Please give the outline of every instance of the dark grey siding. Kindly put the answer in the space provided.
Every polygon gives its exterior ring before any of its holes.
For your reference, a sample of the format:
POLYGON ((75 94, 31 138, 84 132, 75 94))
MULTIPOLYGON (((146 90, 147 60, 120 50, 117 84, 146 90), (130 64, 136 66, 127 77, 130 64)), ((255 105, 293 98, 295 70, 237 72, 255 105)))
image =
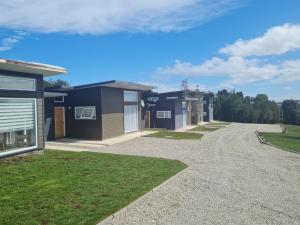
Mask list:
POLYGON ((96 87, 94 88, 90 88, 71 91, 67 92, 68 96, 65 97, 65 117, 66 137, 71 138, 86 139, 90 139, 101 140, 101 88, 96 87), (75 120, 75 106, 96 106, 96 120, 75 120))
POLYGON ((123 116, 124 111, 123 90, 124 89, 110 88, 106 87, 102 87, 101 90, 102 102, 101 100, 102 106, 102 139, 105 139, 118 136, 124 134, 124 114, 123 116))
POLYGON ((26 73, 7 71, 0 70, 0 74, 6 75, 14 77, 19 77, 24 78, 24 77, 37 79, 36 80, 36 91, 28 91, 6 90, 0 90, 0 97, 9 98, 36 98, 37 118, 37 135, 38 133, 37 141, 38 139, 37 148, 39 149, 43 149, 44 147, 44 112, 43 91, 43 76, 41 75, 30 74, 26 73))
POLYGON ((124 102, 124 89, 113 88, 105 87, 101 87, 102 119, 102 139, 106 139, 122 135, 124 134, 124 105, 138 105, 138 126, 140 130, 142 125, 141 120, 141 104, 140 106, 141 98, 141 94, 142 93, 138 92, 139 96, 138 102, 124 102))
POLYGON ((55 105, 53 100, 55 99, 53 98, 45 98, 44 101, 44 109, 45 115, 44 113, 45 121, 45 140, 50 141, 54 141, 55 139, 55 124, 54 111, 54 107, 55 105))

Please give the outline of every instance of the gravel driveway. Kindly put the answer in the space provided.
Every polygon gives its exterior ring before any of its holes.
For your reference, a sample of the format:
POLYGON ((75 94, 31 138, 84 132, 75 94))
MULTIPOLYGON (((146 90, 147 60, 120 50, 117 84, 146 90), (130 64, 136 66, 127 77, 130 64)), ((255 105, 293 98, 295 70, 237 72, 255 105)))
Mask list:
POLYGON ((284 151, 259 143, 254 133, 255 129, 270 131, 281 131, 278 125, 231 124, 227 127, 205 135, 201 141, 181 141, 144 137, 111 146, 100 148, 99 151, 104 152, 160 157, 176 159, 186 163, 189 167, 178 175, 149 194, 141 198, 119 213, 113 220, 104 222, 106 224, 134 224, 138 225, 155 224, 167 225, 202 224, 232 224, 236 225, 247 224, 259 225, 266 224, 300 224, 300 155, 284 151))

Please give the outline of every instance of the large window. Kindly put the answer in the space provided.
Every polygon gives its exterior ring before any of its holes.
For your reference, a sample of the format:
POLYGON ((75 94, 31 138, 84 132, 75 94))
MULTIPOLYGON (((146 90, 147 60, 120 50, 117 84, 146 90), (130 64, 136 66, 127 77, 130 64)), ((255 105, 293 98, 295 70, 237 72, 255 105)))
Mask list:
POLYGON ((0 153, 7 152, 13 150, 23 150, 33 148, 37 146, 36 133, 36 103, 35 99, 22 99, 4 98, 0 98, 0 153))
POLYGON ((31 91, 35 91, 36 89, 36 80, 34 79, 29 78, 13 77, 2 75, 0 75, 0 90, 14 90, 31 91))
POLYGON ((171 111, 157 111, 156 114, 156 118, 161 118, 161 119, 165 118, 170 119, 171 117, 171 111))
POLYGON ((136 91, 126 91, 125 89, 124 94, 124 101, 127 102, 138 102, 138 92, 136 91))
POLYGON ((75 119, 78 120, 95 120, 96 118, 96 107, 94 106, 86 106, 82 107, 75 107, 75 119))

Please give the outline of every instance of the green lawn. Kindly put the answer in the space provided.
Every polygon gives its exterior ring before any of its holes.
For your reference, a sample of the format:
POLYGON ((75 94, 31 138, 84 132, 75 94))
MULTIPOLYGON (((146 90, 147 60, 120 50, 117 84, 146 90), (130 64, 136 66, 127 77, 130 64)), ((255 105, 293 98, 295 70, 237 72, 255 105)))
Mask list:
POLYGON ((198 134, 186 132, 178 132, 164 131, 160 131, 146 136, 144 137, 154 137, 161 138, 174 139, 178 140, 187 139, 195 139, 199 140, 201 139, 203 135, 202 134, 198 134))
POLYGON ((289 125, 285 125, 288 129, 288 133, 261 133, 262 136, 268 141, 272 144, 280 148, 282 148, 298 152, 299 154, 300 152, 300 126, 289 125))
POLYGON ((191 131, 215 131, 223 127, 209 127, 201 125, 199 126, 198 126, 190 130, 191 131))
POLYGON ((47 150, 44 154, 26 157, 0 161, 0 224, 11 225, 87 225, 93 225, 125 206, 186 167, 184 164, 177 161, 153 158, 94 153, 89 153, 85 152, 81 153, 47 150))
POLYGON ((216 121, 214 122, 209 122, 206 124, 211 125, 229 125, 230 123, 230 122, 216 121))

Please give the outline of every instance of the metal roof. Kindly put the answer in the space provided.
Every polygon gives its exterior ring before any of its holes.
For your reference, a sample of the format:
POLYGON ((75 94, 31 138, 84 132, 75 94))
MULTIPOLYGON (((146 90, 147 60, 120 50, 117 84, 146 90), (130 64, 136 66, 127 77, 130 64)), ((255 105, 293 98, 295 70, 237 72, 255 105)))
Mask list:
POLYGON ((29 73, 34 74, 46 76, 51 76, 59 74, 64 74, 68 72, 65 68, 51 65, 38 63, 32 62, 19 61, 6 59, 1 59, 0 57, 0 70, 16 71, 17 72, 29 73))
POLYGON ((72 90, 81 89, 95 87, 108 87, 124 89, 133 90, 147 91, 153 89, 157 87, 147 85, 130 82, 120 81, 116 80, 112 80, 110 81, 102 82, 89 84, 85 85, 74 86, 72 90))

